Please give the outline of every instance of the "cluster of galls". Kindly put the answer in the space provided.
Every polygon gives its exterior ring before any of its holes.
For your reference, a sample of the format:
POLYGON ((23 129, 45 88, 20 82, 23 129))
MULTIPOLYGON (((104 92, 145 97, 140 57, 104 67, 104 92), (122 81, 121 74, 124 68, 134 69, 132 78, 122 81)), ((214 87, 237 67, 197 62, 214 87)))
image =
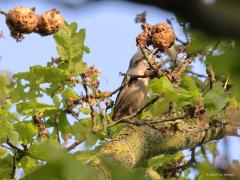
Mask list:
POLYGON ((24 34, 28 34, 34 32, 39 34, 43 36, 52 34, 59 31, 63 26, 64 24, 64 18, 57 9, 52 9, 40 15, 36 14, 35 13, 35 8, 20 7, 20 6, 9 11, 6 16, 6 22, 11 32, 12 37, 14 37, 17 41, 21 41, 23 39, 24 35, 24 34))
POLYGON ((99 69, 97 69, 94 65, 92 66, 91 66, 85 69, 83 73, 81 74, 82 82, 83 83, 87 85, 89 87, 94 90, 98 89, 100 84, 98 80, 97 79, 97 78, 101 73, 99 69))
POLYGON ((48 132, 46 128, 44 119, 40 116, 36 115, 35 114, 32 118, 32 120, 33 124, 37 126, 38 128, 38 137, 41 138, 48 138, 49 134, 48 136, 48 132))
POLYGON ((74 105, 78 105, 80 104, 84 106, 82 107, 86 107, 88 105, 92 106, 96 106, 97 105, 97 101, 100 102, 104 102, 106 107, 112 107, 112 99, 109 97, 111 96, 111 92, 103 92, 99 90, 99 87, 100 83, 97 78, 101 73, 94 65, 85 69, 83 73, 79 76, 81 76, 81 80, 79 80, 74 77, 69 77, 68 80, 74 83, 78 83, 84 85, 88 92, 88 95, 84 95, 82 94, 80 98, 75 99, 71 97, 68 97, 66 101, 69 106, 74 105), (90 92, 88 89, 89 87, 91 90, 90 92))
POLYGON ((168 24, 163 23, 159 23, 153 26, 146 23, 143 23, 142 26, 143 32, 138 35, 136 39, 136 43, 138 47, 143 48, 148 46, 153 45, 154 48, 158 48, 158 50, 163 52, 169 48, 174 44, 176 37, 173 30, 172 29, 168 24))

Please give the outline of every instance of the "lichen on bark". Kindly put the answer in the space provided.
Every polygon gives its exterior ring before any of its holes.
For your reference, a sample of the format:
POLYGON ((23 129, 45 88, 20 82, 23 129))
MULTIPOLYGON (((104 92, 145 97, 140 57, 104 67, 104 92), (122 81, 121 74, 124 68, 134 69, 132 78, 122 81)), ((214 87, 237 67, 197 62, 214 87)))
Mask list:
POLYGON ((190 149, 205 143, 213 140, 217 140, 223 138, 225 133, 229 133, 225 130, 235 128, 230 125, 224 125, 224 128, 220 126, 211 126, 205 130, 200 128, 200 123, 198 119, 183 119, 172 122, 168 122, 164 123, 164 126, 161 124, 157 125, 162 128, 159 130, 150 127, 146 125, 142 126, 132 126, 126 127, 120 132, 116 138, 106 144, 101 150, 101 154, 107 157, 119 161, 123 165, 127 167, 132 168, 142 164, 146 160, 157 155, 165 153, 174 153, 178 151, 186 149, 190 149), (163 132, 163 127, 167 127, 164 131, 163 132))

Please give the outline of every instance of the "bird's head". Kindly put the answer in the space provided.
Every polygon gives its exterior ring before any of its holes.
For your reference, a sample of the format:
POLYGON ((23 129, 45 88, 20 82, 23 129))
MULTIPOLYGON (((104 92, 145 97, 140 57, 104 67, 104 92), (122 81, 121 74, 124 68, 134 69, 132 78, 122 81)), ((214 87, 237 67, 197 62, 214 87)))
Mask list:
POLYGON ((129 67, 127 73, 129 75, 144 75, 144 73, 149 67, 149 66, 146 60, 144 54, 140 51, 142 50, 138 50, 133 56, 130 61, 129 67))

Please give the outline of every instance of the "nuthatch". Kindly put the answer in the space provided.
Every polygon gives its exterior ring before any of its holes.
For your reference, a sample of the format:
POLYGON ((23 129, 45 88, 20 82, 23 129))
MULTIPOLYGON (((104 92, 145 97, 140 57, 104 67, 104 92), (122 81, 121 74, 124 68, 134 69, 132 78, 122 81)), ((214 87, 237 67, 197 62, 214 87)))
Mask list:
MULTIPOLYGON (((135 79, 124 78, 123 83, 123 85, 127 81, 128 81, 126 85, 123 88, 118 94, 115 103, 112 119, 114 121, 118 120, 126 116, 128 116, 139 111, 142 108, 147 95, 147 87, 149 79, 150 78, 133 78, 135 79)), ((138 52, 134 54, 130 62, 126 75, 130 76, 137 75, 144 75, 144 73, 149 67, 149 66, 141 50, 138 50, 138 52)))

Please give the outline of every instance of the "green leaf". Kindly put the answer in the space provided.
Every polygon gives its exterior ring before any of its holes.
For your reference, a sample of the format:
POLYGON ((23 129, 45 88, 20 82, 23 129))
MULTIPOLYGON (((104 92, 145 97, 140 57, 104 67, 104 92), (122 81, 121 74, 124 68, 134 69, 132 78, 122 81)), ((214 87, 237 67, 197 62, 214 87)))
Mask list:
POLYGON ((59 114, 58 121, 59 119, 59 130, 61 133, 63 138, 65 138, 66 135, 71 132, 71 126, 67 119, 66 114, 64 111, 61 111, 59 114))
POLYGON ((86 37, 86 30, 84 29, 80 29, 77 33, 77 25, 78 24, 74 23, 69 24, 65 23, 64 27, 57 33, 53 36, 57 44, 57 49, 58 53, 62 59, 68 61, 68 70, 71 74, 76 75, 77 75, 83 72, 86 67, 82 60, 83 54, 84 51, 88 53, 89 53, 89 51, 88 47, 84 45, 85 35, 86 37))
POLYGON ((62 94, 63 102, 66 107, 67 105, 67 100, 68 98, 72 98, 72 100, 77 100, 79 98, 78 94, 71 89, 69 88, 67 88, 67 90, 66 88, 62 94))
POLYGON ((52 110, 56 110, 56 107, 54 106, 43 103, 38 102, 35 100, 33 100, 31 101, 18 103, 16 106, 17 112, 22 115, 33 115, 37 113, 44 113, 46 111, 52 110))
POLYGON ((114 179, 119 180, 125 179, 128 180, 144 180, 149 179, 145 174, 145 169, 143 168, 132 168, 134 169, 127 168, 121 165, 121 164, 106 158, 102 158, 101 161, 102 163, 103 161, 104 168, 107 168, 107 170, 111 175, 111 179, 116 180, 114 179))
POLYGON ((36 170, 25 178, 27 180, 31 180, 42 179, 43 175, 48 178, 51 179, 63 179, 63 180, 67 179, 71 179, 75 180, 80 179, 94 179, 95 177, 95 173, 90 170, 89 166, 84 166, 81 162, 77 160, 71 155, 67 155, 63 153, 58 153, 58 157, 50 161, 45 165, 44 165, 36 170))
POLYGON ((32 143, 34 139, 34 137, 37 133, 38 132, 38 128, 31 123, 33 122, 20 122, 16 124, 15 123, 15 128, 18 133, 19 133, 21 141, 23 141, 23 143, 32 143))
POLYGON ((90 150, 88 151, 82 151, 75 153, 76 157, 76 159, 81 161, 82 162, 86 163, 90 161, 89 160, 93 157, 93 159, 96 154, 96 151, 94 150, 95 151, 91 150, 90 150))
POLYGON ((61 104, 59 97, 56 95, 55 95, 52 97, 54 105, 59 108, 61 104))
POLYGON ((82 139, 86 138, 88 133, 90 130, 90 126, 87 126, 81 122, 75 122, 71 127, 73 135, 78 139, 82 139))
POLYGON ((72 130, 71 131, 76 138, 76 139, 85 140, 85 145, 89 147, 95 145, 97 141, 101 138, 106 137, 103 134, 99 133, 95 133, 91 132, 91 119, 87 118, 88 119, 83 119, 79 122, 75 122, 71 127, 72 130))
POLYGON ((207 111, 210 115, 214 115, 216 114, 225 107, 229 100, 225 93, 225 89, 223 87, 221 83, 215 83, 217 84, 204 95, 204 101, 205 107, 207 111))
POLYGON ((191 93, 194 99, 192 100, 195 101, 201 97, 201 95, 198 88, 195 83, 195 82, 192 77, 185 75, 183 75, 181 81, 181 87, 182 87, 187 90, 191 93))
POLYGON ((158 156, 156 156, 150 159, 147 163, 148 167, 152 167, 155 170, 160 167, 163 169, 167 167, 171 167, 174 162, 180 159, 184 158, 184 154, 181 152, 177 152, 179 153, 171 154, 162 154, 158 156))
POLYGON ((18 101, 32 99, 39 97, 42 97, 41 90, 39 87, 40 86, 35 85, 31 85, 27 84, 28 85, 23 85, 19 82, 13 85, 15 86, 12 88, 10 94, 12 104, 13 103, 20 102, 18 101), (25 91, 25 89, 26 89, 29 88, 28 92, 25 91))
MULTIPOLYGON (((206 162, 199 163, 197 164, 197 168, 199 171, 199 175, 198 179, 202 180, 206 179, 210 179, 209 176, 217 174, 219 174, 221 173, 217 171, 209 162, 205 161, 206 162)), ((221 177, 221 176, 212 176, 215 178, 210 178, 216 180, 221 180, 226 179, 221 177)))
POLYGON ((161 115, 163 113, 167 112, 169 108, 169 100, 166 98, 164 97, 158 100, 158 101, 154 103, 150 110, 153 117, 155 117, 161 115))
POLYGON ((86 53, 90 53, 90 51, 89 47, 88 47, 84 45, 83 49, 86 53))
POLYGON ((23 100, 33 99, 38 97, 42 97, 45 92, 52 96, 53 92, 54 92, 58 89, 61 88, 62 84, 64 84, 66 79, 68 78, 70 74, 65 70, 59 68, 53 67, 43 67, 38 65, 36 66, 32 66, 28 72, 21 72, 14 75, 13 78, 15 83, 13 84, 12 85, 12 89, 10 94, 11 98, 11 100, 13 103, 18 101, 23 100), (47 91, 39 86, 43 84, 50 84, 50 87, 52 89, 47 91))
POLYGON ((101 139, 101 137, 103 137, 100 133, 96 133, 88 132, 86 135, 85 146, 90 147, 90 146, 94 146, 99 139, 101 139))
POLYGON ((75 155, 70 154, 65 151, 59 149, 62 149, 55 143, 56 141, 48 141, 46 142, 36 143, 30 147, 29 151, 34 157, 38 157, 43 160, 47 161, 46 165, 42 166, 36 170, 24 179, 30 180, 41 179, 43 174, 47 177, 53 179, 79 179, 80 176, 82 180, 83 179, 93 179, 92 174, 94 173, 90 171, 90 170, 89 166, 84 166, 80 161, 76 160, 75 155))
POLYGON ((69 63, 69 71, 74 75, 78 75, 82 73, 83 73, 87 66, 86 63, 80 62, 76 62, 78 63, 69 63))
POLYGON ((9 179, 9 172, 11 171, 12 163, 12 156, 9 154, 3 158, 0 158, 0 168, 1 166, 0 171, 0 175, 1 179, 9 179))
POLYGON ((33 172, 34 171, 39 167, 38 163, 36 159, 33 159, 27 156, 25 156, 21 159, 20 164, 21 162, 21 167, 22 167, 24 171, 24 175, 26 176, 33 172))
POLYGON ((5 118, 1 119, 0 117, 0 143, 6 142, 7 139, 14 129, 13 125, 6 119, 5 118))
POLYGON ((26 72, 22 72, 18 73, 13 76, 16 81, 18 82, 22 80, 25 80, 30 82, 31 83, 36 84, 49 83, 60 82, 66 80, 69 75, 70 74, 66 71, 56 67, 45 67, 38 65, 30 67, 30 71, 26 72))
POLYGON ((9 152, 5 149, 1 147, 0 148, 0 159, 5 158, 3 157, 7 157, 6 156, 8 153, 9 152))
POLYGON ((49 140, 43 142, 35 141, 34 144, 31 145, 29 149, 29 153, 35 158, 40 159, 45 161, 49 161, 57 157, 59 154, 60 147, 57 141, 49 139, 49 140))
POLYGON ((9 84, 10 86, 10 76, 8 72, 4 71, 2 72, 0 72, 0 105, 3 105, 6 100, 7 96, 9 95, 9 91, 10 91, 8 87, 9 84))
POLYGON ((155 79, 151 81, 148 87, 151 92, 155 94, 164 94, 168 101, 177 102, 179 106, 177 107, 181 107, 181 105, 191 103, 193 99, 192 96, 191 92, 179 87, 175 88, 168 79, 167 77, 163 77, 159 79, 155 79))
POLYGON ((190 33, 191 39, 189 45, 187 46, 187 50, 190 54, 191 53, 195 52, 199 50, 204 50, 202 51, 206 50, 211 47, 215 45, 217 41, 217 40, 200 31, 196 30, 188 30, 189 35, 190 33))
POLYGON ((207 62, 211 64, 213 68, 216 75, 216 76, 221 77, 225 76, 225 78, 226 80, 229 76, 230 84, 233 84, 234 95, 239 99, 240 97, 239 90, 240 92, 240 85, 239 81, 240 73, 239 68, 240 70, 240 60, 239 62, 240 56, 240 41, 236 41, 230 49, 223 48, 225 49, 220 49, 221 51, 222 52, 217 55, 208 57, 207 60, 207 62))
POLYGON ((9 132, 8 136, 9 140, 13 145, 17 146, 19 143, 19 136, 18 132, 14 131, 10 131, 12 132, 9 132))
POLYGON ((90 114, 91 112, 92 111, 88 108, 81 108, 80 111, 84 114, 90 114))

